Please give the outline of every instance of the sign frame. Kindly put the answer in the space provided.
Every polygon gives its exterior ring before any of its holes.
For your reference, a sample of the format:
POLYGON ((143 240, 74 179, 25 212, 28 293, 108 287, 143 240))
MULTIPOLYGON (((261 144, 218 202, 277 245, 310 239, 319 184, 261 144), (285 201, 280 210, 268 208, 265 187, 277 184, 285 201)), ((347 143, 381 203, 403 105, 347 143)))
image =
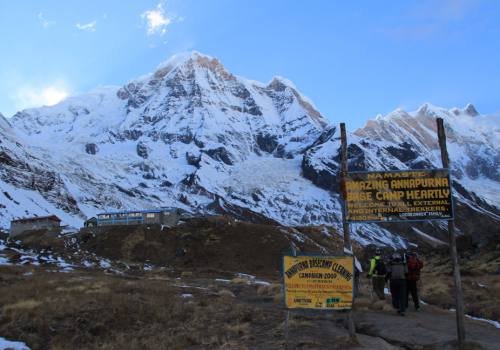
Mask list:
MULTIPOLYGON (((354 220, 350 220, 346 218, 346 222, 354 224, 375 223, 381 224, 390 223, 397 223, 431 221, 435 221, 444 220, 449 221, 455 219, 455 208, 453 194, 452 195, 453 186, 451 178, 450 169, 448 168, 433 168, 431 169, 416 169, 394 170, 385 170, 375 171, 371 170, 367 171, 348 171, 346 175, 356 174, 379 173, 390 173, 413 172, 417 172, 422 171, 426 172, 435 171, 446 171, 449 184, 450 192, 450 217, 442 218, 437 217, 435 218, 402 219, 389 220, 366 220, 360 221, 354 220)), ((347 191, 345 182, 347 182, 344 177, 342 190, 346 195, 347 191)), ((348 213, 348 209, 346 204, 346 214, 348 213)))
POLYGON ((283 286, 283 302, 286 309, 289 310, 304 309, 302 310, 328 311, 338 311, 342 312, 347 311, 351 311, 353 307, 355 299, 355 285, 354 281, 356 268, 354 255, 347 254, 341 255, 325 255, 318 253, 308 253, 294 254, 292 252, 282 254, 282 264, 283 286), (352 257, 352 266, 353 276, 351 280, 352 287, 351 300, 351 308, 330 308, 300 307, 289 307, 286 303, 286 285, 285 262, 285 256, 294 257, 307 257, 326 258, 330 259, 352 257))

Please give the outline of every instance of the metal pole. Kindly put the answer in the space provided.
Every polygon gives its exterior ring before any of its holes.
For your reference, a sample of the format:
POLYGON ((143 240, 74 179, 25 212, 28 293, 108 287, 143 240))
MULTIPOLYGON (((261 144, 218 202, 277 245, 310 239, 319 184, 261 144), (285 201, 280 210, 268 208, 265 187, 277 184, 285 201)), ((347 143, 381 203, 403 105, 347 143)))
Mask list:
MULTIPOLYGON (((454 228, 454 220, 448 220, 448 231, 450 248, 450 252, 453 268, 453 273, 455 289, 456 313, 458 341, 459 349, 465 349, 465 335, 464 316, 463 295, 461 283, 461 279, 459 265, 454 228)), ((443 168, 449 169, 450 165, 446 142, 446 137, 442 118, 437 118, 437 130, 443 168)))
MULTIPOLYGON (((341 193, 342 201, 341 199, 342 213, 343 231, 344 251, 347 250, 353 253, 352 246, 350 236, 350 229, 349 224, 346 220, 346 203, 345 205, 346 197, 345 178, 347 174, 348 167, 347 162, 347 138, 346 134, 345 123, 340 123, 341 137, 341 166, 340 177, 341 193)), ((354 306, 354 298, 353 303, 351 310, 349 310, 347 315, 348 333, 351 338, 356 338, 356 333, 355 324, 352 315, 352 309, 354 306)))

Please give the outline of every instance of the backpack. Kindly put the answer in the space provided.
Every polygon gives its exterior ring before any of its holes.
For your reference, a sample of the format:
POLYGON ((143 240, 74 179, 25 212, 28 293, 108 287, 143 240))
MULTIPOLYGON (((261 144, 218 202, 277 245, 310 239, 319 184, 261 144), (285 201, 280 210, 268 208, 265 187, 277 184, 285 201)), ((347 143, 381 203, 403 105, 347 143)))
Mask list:
POLYGON ((418 276, 420 272, 420 268, 421 270, 420 264, 416 256, 409 256, 408 259, 407 264, 408 268, 408 272, 413 275, 418 276))
POLYGON ((387 271, 384 261, 381 259, 377 259, 376 262, 374 270, 374 273, 375 275, 384 276, 386 275, 387 271))

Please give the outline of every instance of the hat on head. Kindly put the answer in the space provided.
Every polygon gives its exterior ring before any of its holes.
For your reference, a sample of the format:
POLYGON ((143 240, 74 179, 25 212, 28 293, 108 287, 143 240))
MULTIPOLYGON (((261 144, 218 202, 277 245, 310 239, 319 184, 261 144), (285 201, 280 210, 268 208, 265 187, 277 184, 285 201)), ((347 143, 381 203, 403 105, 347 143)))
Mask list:
POLYGON ((392 259, 395 260, 401 260, 401 254, 397 252, 395 252, 394 254, 393 252, 392 259))

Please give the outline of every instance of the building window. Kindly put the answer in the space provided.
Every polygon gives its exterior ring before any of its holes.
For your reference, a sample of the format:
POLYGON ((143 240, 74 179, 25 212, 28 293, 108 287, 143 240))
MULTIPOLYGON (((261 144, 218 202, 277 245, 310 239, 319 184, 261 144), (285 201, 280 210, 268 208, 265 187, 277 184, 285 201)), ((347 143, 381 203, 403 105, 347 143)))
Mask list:
POLYGON ((155 213, 147 213, 146 216, 148 218, 154 218, 155 217, 155 213))

